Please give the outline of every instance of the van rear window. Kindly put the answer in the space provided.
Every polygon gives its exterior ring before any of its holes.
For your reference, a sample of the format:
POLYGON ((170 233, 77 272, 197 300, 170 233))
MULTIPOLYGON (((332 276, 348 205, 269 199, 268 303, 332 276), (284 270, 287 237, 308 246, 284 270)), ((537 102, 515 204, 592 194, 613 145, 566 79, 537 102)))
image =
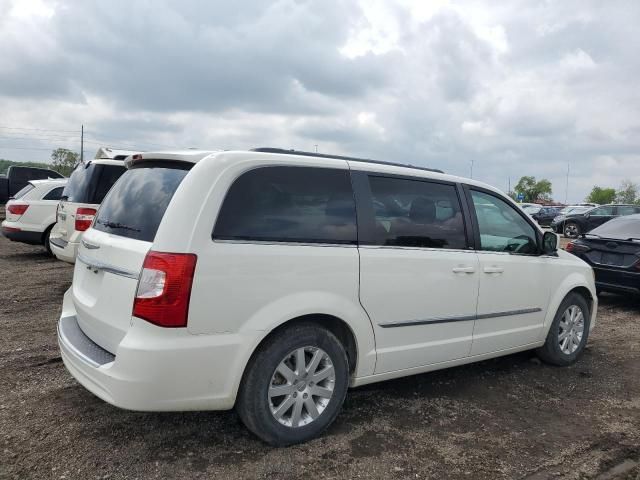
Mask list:
POLYGON ((142 167, 128 170, 108 193, 99 210, 93 228, 105 232, 129 238, 151 242, 154 240, 157 230, 167 208, 176 190, 188 172, 190 165, 177 168, 155 167, 142 167))
POLYGON ((124 165, 110 165, 90 163, 89 165, 82 164, 77 167, 72 174, 64 190, 63 195, 67 201, 77 203, 100 204, 109 190, 118 179, 126 170, 124 165))

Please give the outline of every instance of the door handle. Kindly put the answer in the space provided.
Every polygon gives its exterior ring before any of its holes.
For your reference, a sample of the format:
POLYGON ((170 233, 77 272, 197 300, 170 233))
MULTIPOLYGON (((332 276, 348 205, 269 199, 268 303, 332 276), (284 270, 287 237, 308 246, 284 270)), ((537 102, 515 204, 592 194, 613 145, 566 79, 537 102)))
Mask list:
POLYGON ((483 272, 489 274, 500 274, 504 272, 504 268, 502 267, 496 266, 492 266, 490 267, 484 267, 483 272))
POLYGON ((463 273, 470 274, 475 273, 475 268, 472 266, 458 266, 460 267, 455 267, 451 270, 455 273, 463 273))

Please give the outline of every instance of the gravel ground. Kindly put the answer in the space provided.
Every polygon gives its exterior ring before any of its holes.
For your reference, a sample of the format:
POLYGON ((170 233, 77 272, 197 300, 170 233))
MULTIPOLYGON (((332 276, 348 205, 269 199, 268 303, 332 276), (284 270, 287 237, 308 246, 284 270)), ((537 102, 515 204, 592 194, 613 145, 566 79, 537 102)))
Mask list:
POLYGON ((602 296, 597 327, 581 360, 570 368, 554 368, 540 363, 528 352, 467 366, 377 384, 350 391, 342 413, 323 438, 287 449, 274 449, 264 445, 245 430, 234 412, 172 413, 134 413, 111 407, 82 388, 65 370, 56 345, 56 327, 62 296, 72 280, 72 267, 47 257, 42 248, 12 243, 0 237, 0 448, 0 478, 114 479, 181 478, 384 478, 539 479, 553 478, 640 479, 640 300, 609 295, 602 296))

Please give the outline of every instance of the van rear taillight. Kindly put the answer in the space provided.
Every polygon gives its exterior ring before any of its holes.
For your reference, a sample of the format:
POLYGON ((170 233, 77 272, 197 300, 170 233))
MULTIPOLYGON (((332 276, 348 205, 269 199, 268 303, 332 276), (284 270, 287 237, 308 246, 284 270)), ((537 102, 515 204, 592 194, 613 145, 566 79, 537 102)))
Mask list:
POLYGON ((21 204, 13 203, 7 206, 7 211, 12 214, 17 215, 23 215, 27 210, 29 206, 29 205, 25 204, 21 204))
POLYGON ((90 208, 78 208, 76 212, 75 221, 75 230, 80 231, 86 231, 91 225, 96 214, 96 209, 90 208))
POLYGON ((133 307, 133 315, 159 326, 173 328, 187 326, 189 303, 197 256, 193 254, 156 252, 150 251, 145 257, 133 307))

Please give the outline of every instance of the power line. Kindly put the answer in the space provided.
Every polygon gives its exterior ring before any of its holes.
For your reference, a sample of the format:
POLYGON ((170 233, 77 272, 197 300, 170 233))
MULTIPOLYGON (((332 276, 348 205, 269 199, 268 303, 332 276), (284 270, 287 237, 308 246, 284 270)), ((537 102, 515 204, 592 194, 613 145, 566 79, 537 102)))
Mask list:
POLYGON ((44 129, 31 128, 23 127, 18 127, 0 126, 0 129, 17 130, 39 131, 47 132, 68 133, 77 133, 77 131, 75 130, 66 130, 44 129))
MULTIPOLYGON (((49 151, 53 150, 51 148, 33 147, 16 146, 0 145, 0 149, 7 149, 28 150, 36 150, 49 151)), ((73 150, 70 147, 69 150, 73 150)))

